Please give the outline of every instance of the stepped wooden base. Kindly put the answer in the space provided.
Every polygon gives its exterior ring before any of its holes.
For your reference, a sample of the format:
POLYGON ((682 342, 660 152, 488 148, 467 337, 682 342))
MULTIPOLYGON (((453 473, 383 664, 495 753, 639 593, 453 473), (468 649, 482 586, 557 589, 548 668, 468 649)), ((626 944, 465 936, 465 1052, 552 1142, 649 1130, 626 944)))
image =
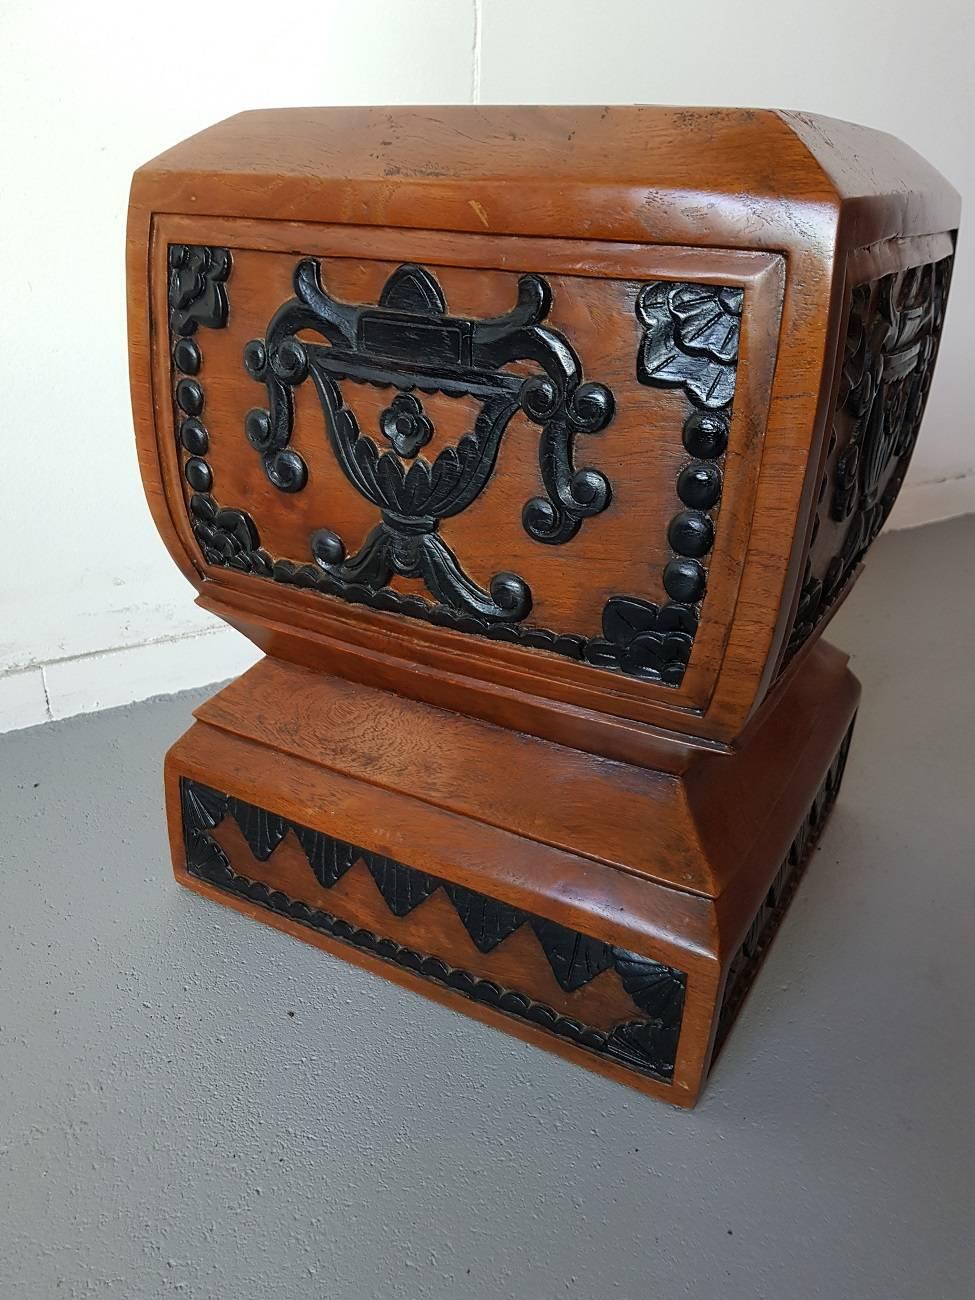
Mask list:
POLYGON ((718 752, 679 738, 661 738, 656 770, 601 758, 267 658, 196 711, 198 720, 167 756, 168 813, 177 880, 191 888, 556 1052, 678 1105, 692 1105, 786 907, 839 788, 859 691, 841 653, 821 643, 769 699, 734 752, 718 752))

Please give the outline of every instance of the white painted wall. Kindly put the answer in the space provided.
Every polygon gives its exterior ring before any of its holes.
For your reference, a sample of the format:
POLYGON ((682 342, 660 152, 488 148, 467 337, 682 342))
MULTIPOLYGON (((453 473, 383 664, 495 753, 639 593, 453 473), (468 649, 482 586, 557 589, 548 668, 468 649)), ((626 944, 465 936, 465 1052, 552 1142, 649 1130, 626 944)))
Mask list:
MULTIPOLYGON (((887 128, 917 147, 964 191, 975 192, 970 52, 975 44, 975 11, 966 0, 888 0, 882 14, 867 0, 694 1, 671 6, 629 0, 318 0, 286 14, 250 0, 204 0, 166 10, 129 0, 0 0, 0 268, 4 471, 0 476, 5 562, 0 568, 0 731, 231 676, 254 658, 247 642, 198 611, 157 537, 143 501, 132 440, 125 357, 123 253, 125 207, 131 170, 180 138, 245 107, 323 103, 513 102, 651 102, 772 105, 813 109, 887 128)), ((942 356, 922 440, 894 522, 913 524, 975 509, 975 463, 970 406, 962 397, 975 330, 975 267, 962 242, 942 356)))

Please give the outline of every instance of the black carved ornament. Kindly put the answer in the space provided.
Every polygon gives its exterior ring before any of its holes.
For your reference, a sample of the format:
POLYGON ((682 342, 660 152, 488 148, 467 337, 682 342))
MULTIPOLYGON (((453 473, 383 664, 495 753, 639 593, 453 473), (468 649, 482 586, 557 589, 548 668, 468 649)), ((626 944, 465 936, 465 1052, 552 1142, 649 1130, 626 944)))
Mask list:
MULTIPOLYGON (((797 606, 780 670, 806 641, 846 588, 888 516, 904 478, 917 437, 931 381, 950 278, 951 257, 855 286, 851 293, 833 432, 834 443, 841 443, 832 469, 832 488, 823 508, 835 524, 846 525, 838 546, 823 567, 808 552, 797 606)), ((809 549, 811 553, 822 520, 817 513, 809 549)))
POLYGON ((174 334, 185 336, 194 333, 199 325, 211 328, 222 328, 227 324, 228 302, 225 284, 231 269, 231 258, 228 249, 203 246, 171 245, 169 251, 169 287, 170 325, 174 334))
POLYGON ((467 509, 483 490, 493 471, 502 437, 513 415, 520 410, 541 427, 539 463, 548 495, 528 501, 523 510, 524 528, 537 540, 554 545, 572 538, 584 519, 604 510, 610 501, 609 481, 595 469, 576 471, 571 454, 576 434, 600 432, 613 416, 613 398, 605 386, 583 382, 579 360, 562 336, 542 324, 551 306, 548 285, 540 275, 521 276, 516 307, 500 318, 476 319, 449 316, 439 283, 427 269, 405 264, 390 276, 376 306, 355 306, 333 299, 322 285, 317 261, 301 261, 294 275, 295 296, 272 317, 264 340, 254 340, 245 348, 245 367, 267 387, 269 404, 248 413, 245 433, 261 455, 269 480, 282 491, 300 491, 308 476, 303 459, 290 445, 294 416, 294 389, 310 378, 320 400, 330 443, 346 479, 380 511, 380 519, 356 554, 348 556, 342 539, 330 529, 319 529, 310 540, 316 563, 338 583, 380 590, 397 574, 418 579, 447 607, 491 622, 518 622, 526 617, 533 601, 527 584, 515 573, 497 573, 486 591, 469 577, 439 532, 440 522, 467 509), (481 407, 472 430, 429 462, 419 454, 434 432, 418 392, 477 397, 481 407), (362 431, 343 398, 342 383, 350 380, 398 390, 379 420, 386 450, 362 431), (300 341, 301 332, 318 334, 325 344, 300 341), (531 375, 508 370, 514 363, 530 363, 531 375))
POLYGON ((667 1082, 673 1078, 685 1002, 687 974, 653 959, 608 944, 561 925, 333 837, 183 777, 180 784, 186 867, 191 875, 330 936, 369 951, 461 993, 667 1082), (357 861, 363 861, 391 914, 402 919, 442 888, 478 950, 487 954, 526 924, 533 932, 561 989, 572 994, 607 971, 614 971, 643 1018, 617 1024, 608 1031, 587 1026, 523 994, 449 965, 436 956, 420 953, 314 907, 237 872, 211 833, 227 815, 234 818, 255 859, 267 862, 290 831, 295 835, 318 882, 330 890, 357 861))

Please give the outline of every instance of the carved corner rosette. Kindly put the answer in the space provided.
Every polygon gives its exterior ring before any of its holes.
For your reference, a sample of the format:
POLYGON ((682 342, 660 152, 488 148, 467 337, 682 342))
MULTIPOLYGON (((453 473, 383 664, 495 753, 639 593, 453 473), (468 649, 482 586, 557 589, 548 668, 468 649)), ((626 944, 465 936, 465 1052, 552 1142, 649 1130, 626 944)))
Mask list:
POLYGON ((840 382, 831 424, 829 462, 821 484, 797 605, 780 664, 781 671, 822 622, 851 583, 865 555, 890 514, 905 477, 917 438, 934 370, 953 262, 951 256, 856 285, 850 291, 840 382), (830 526, 836 549, 824 556, 816 550, 820 533, 830 526))
POLYGON ((180 782, 185 861, 189 874, 222 890, 409 970, 475 1001, 482 1002, 663 1082, 672 1082, 683 1016, 687 974, 658 961, 612 946, 541 917, 343 841, 184 777, 180 782), (228 815, 234 819, 255 860, 266 862, 289 833, 294 835, 318 884, 328 891, 360 860, 365 865, 393 918, 402 919, 442 889, 479 953, 491 953, 525 925, 532 930, 559 986, 568 994, 578 990, 606 971, 613 971, 641 1016, 600 1029, 558 1012, 527 995, 455 967, 435 955, 421 953, 277 890, 238 871, 212 833, 228 815))
POLYGON ((170 245, 169 250, 169 302, 171 331, 178 336, 192 335, 200 325, 213 329, 225 327, 228 315, 228 300, 225 284, 231 272, 231 256, 228 249, 187 245, 170 245))

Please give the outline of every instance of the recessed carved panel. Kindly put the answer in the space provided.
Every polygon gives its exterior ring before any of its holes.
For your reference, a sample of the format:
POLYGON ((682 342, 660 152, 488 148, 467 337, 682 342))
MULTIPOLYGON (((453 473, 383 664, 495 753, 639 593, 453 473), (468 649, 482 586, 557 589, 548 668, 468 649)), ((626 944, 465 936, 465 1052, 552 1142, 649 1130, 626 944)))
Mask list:
POLYGON ((174 395, 190 523, 206 563, 498 641, 546 651, 627 676, 678 687, 683 679, 701 618, 716 530, 736 381, 742 289, 664 281, 634 282, 364 263, 275 255, 275 276, 252 277, 246 252, 177 246, 171 250, 174 395), (447 279, 499 307, 495 314, 460 313, 448 305, 447 279), (200 327, 224 334, 229 318, 239 355, 203 339, 200 327), (291 289, 262 320, 258 309, 286 273, 291 289), (349 286, 381 275, 374 299, 351 300, 349 286))

